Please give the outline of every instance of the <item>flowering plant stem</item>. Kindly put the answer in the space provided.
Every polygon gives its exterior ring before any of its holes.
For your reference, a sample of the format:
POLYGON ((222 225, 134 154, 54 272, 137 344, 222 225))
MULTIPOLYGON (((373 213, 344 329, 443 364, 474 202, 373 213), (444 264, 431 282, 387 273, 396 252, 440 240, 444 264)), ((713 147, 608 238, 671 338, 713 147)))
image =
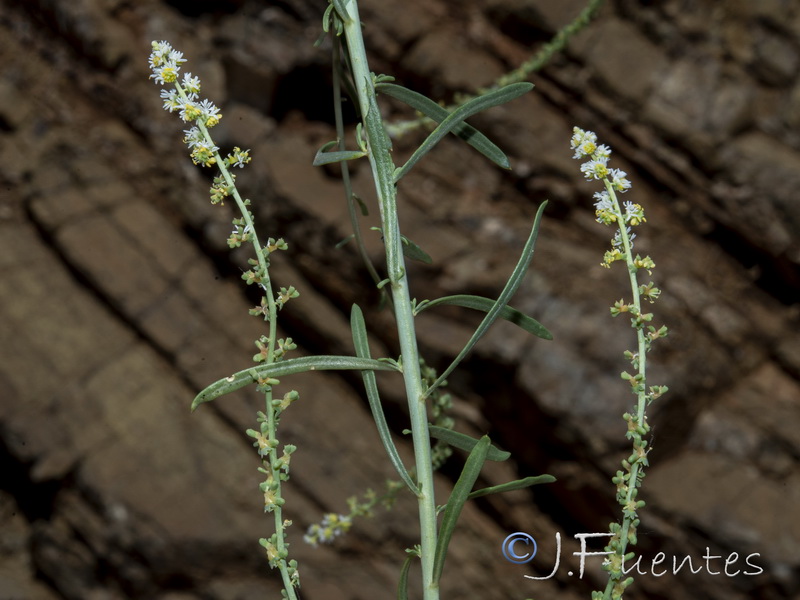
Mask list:
POLYGON ((404 261, 398 220, 394 179, 395 167, 391 154, 391 145, 383 126, 376 99, 375 83, 368 66, 356 0, 346 5, 346 14, 339 14, 343 24, 354 82, 367 139, 368 157, 375 180, 386 253, 388 279, 399 336, 402 368, 409 410, 415 458, 420 526, 420 557, 422 568, 424 600, 439 600, 439 582, 434 580, 434 555, 437 539, 436 505, 434 495, 430 439, 424 389, 417 346, 413 311, 404 261))
MULTIPOLYGON (((442 416, 450 397, 440 392, 446 378, 498 318, 506 319, 544 340, 553 338, 541 324, 507 305, 519 287, 531 261, 545 202, 541 204, 517 265, 497 299, 458 295, 417 302, 411 298, 403 253, 429 263, 430 257, 400 233, 395 184, 448 133, 453 133, 503 168, 510 168, 507 156, 486 137, 463 121, 478 112, 514 100, 534 87, 529 83, 517 83, 485 93, 449 113, 424 96, 400 86, 388 84, 389 76, 376 77, 369 70, 359 20, 357 0, 332 0, 322 22, 326 33, 331 26, 346 41, 346 60, 352 79, 352 95, 363 119, 357 128, 359 151, 345 150, 339 102, 339 39, 334 40, 334 74, 338 141, 324 145, 313 161, 315 166, 367 157, 373 171, 385 248, 387 278, 381 281, 366 252, 358 229, 355 201, 344 164, 344 178, 356 243, 379 290, 389 298, 396 322, 400 348, 400 359, 371 359, 367 331, 360 307, 352 306, 351 325, 356 356, 319 355, 285 359, 286 352, 296 349, 290 338, 277 339, 277 315, 287 301, 300 295, 293 286, 274 292, 269 270, 271 252, 288 248, 282 239, 259 243, 248 201, 240 196, 229 168, 250 162, 249 152, 237 148, 223 158, 208 131, 223 117, 210 100, 199 100, 200 80, 187 72, 179 83, 177 79, 184 56, 167 42, 153 42, 150 64, 156 84, 174 84, 174 88, 161 90, 164 108, 195 124, 184 133, 193 163, 221 169, 210 190, 212 204, 222 204, 225 198, 233 197, 241 216, 233 219, 234 229, 227 241, 232 249, 251 242, 255 253, 242 277, 248 285, 255 284, 263 293, 260 305, 248 312, 268 322, 268 333, 255 342, 259 352, 252 359, 260 365, 239 371, 210 384, 194 398, 191 410, 254 382, 265 396, 265 411, 258 413, 259 430, 248 429, 262 462, 259 470, 266 478, 259 486, 264 498, 264 511, 273 513, 275 533, 259 540, 271 567, 279 569, 284 585, 284 598, 296 600, 299 575, 296 560, 289 560, 285 531, 292 522, 283 519, 282 482, 289 480, 290 455, 297 449, 288 443, 279 457, 277 430, 282 412, 299 397, 294 390, 275 400, 273 387, 281 383, 276 377, 318 370, 360 370, 381 441, 402 482, 388 486, 387 498, 393 498, 399 488, 407 487, 418 501, 421 543, 408 551, 398 587, 398 598, 406 598, 408 567, 413 556, 421 560, 423 600, 438 600, 440 580, 450 540, 464 505, 471 498, 554 481, 548 474, 472 491, 485 460, 506 460, 509 455, 492 446, 487 435, 478 440, 450 430, 453 421, 442 416), (413 317, 421 311, 442 303, 486 312, 484 319, 451 365, 439 377, 420 359, 413 317), (396 97, 440 123, 401 168, 396 168, 376 97, 377 90, 396 97), (374 374, 376 370, 402 372, 408 402, 415 466, 407 470, 396 448, 381 406, 374 374), (449 445, 470 453, 443 511, 442 524, 437 529, 437 507, 434 496, 433 472, 450 452, 449 445), (428 399, 435 427, 428 426, 428 399), (439 440, 432 450, 431 437, 439 440)), ((330 540, 349 528, 352 515, 365 514, 378 498, 373 494, 366 503, 351 502, 351 515, 327 514, 321 526, 312 526, 304 539, 312 544, 330 540)))
MULTIPOLYGON (((632 314, 641 315, 641 300, 637 275, 638 269, 633 259, 631 238, 625 226, 625 218, 613 186, 606 178, 604 184, 618 219, 620 236, 631 288, 632 300, 632 314)), ((640 470, 645 462, 641 460, 629 461, 631 465, 629 483, 624 499, 624 508, 618 547, 614 552, 620 560, 625 557, 631 531, 638 523, 635 498, 638 492, 637 482, 640 478, 640 470)), ((637 406, 636 423, 644 423, 648 395, 645 390, 647 341, 644 326, 636 326, 638 359, 634 364, 638 367, 638 373, 634 379, 639 382, 636 386, 637 406)), ((620 585, 620 576, 612 572, 603 595, 604 600, 611 599, 616 587, 620 585)), ((619 597, 623 588, 618 587, 619 597)))
MULTIPOLYGON (((235 176, 229 171, 232 166, 242 167, 250 161, 249 151, 243 151, 238 147, 224 158, 208 132, 223 117, 211 101, 199 99, 201 80, 187 72, 179 82, 178 75, 185 58, 167 42, 153 42, 150 65, 153 72, 151 78, 162 84, 173 84, 172 89, 163 89, 161 94, 165 109, 171 112, 178 111, 183 121, 195 123, 185 134, 184 140, 191 150, 192 162, 209 167, 216 165, 220 172, 210 190, 212 203, 221 205, 226 197, 233 197, 241 217, 233 219, 235 228, 227 242, 231 248, 238 247, 245 242, 251 242, 257 258, 248 260, 253 268, 242 275, 248 284, 257 283, 263 293, 261 307, 250 313, 262 317, 269 323, 267 336, 262 337, 256 344, 260 351, 254 358, 268 369, 294 346, 289 339, 277 340, 277 312, 288 299, 298 295, 294 289, 282 289, 276 300, 269 274, 268 254, 275 250, 287 248, 283 241, 270 240, 267 246, 261 246, 249 207, 250 201, 242 198, 235 184, 235 176)), ((248 435, 255 438, 263 466, 258 470, 268 477, 261 487, 265 500, 265 511, 274 513, 275 535, 259 541, 266 550, 270 565, 279 569, 285 587, 285 597, 289 600, 297 600, 295 589, 299 582, 295 560, 287 563, 288 547, 285 538, 285 530, 289 523, 283 520, 281 482, 288 479, 289 456, 295 449, 290 445, 284 446, 283 455, 279 457, 277 453, 278 441, 276 436, 279 413, 298 396, 292 391, 276 404, 273 399, 273 386, 278 380, 257 374, 252 377, 265 395, 265 411, 259 414, 260 431, 248 430, 248 435)), ((235 382, 235 377, 225 380, 235 382)))
MULTIPOLYGON (((227 185, 245 223, 245 228, 255 251, 260 284, 267 302, 267 313, 265 317, 269 328, 265 364, 273 364, 276 358, 277 322, 278 309, 269 274, 269 264, 264 252, 264 247, 260 244, 251 213, 248 208, 249 201, 243 200, 235 185, 233 178, 219 152, 215 151, 214 155, 221 174, 227 185)), ((275 498, 282 498, 280 470, 279 466, 276 411, 273 405, 273 386, 267 385, 265 391, 265 411, 267 430, 266 435, 268 451, 268 460, 264 461, 265 467, 269 470, 268 477, 272 482, 275 498)), ((284 557, 288 552, 285 537, 285 526, 280 503, 275 503, 272 508, 275 526, 274 550, 277 557, 284 557)), ((288 600, 298 600, 286 559, 276 561, 288 600)), ((213 141, 204 123, 198 122, 198 127, 209 144, 213 146, 213 141)), ((267 545, 268 554, 273 550, 267 545)))
POLYGON ((650 430, 646 417, 646 407, 668 390, 665 386, 652 386, 648 389, 646 383, 646 356, 655 340, 667 336, 667 327, 656 328, 648 324, 652 319, 654 314, 642 312, 642 298, 652 303, 659 297, 660 291, 652 282, 641 286, 638 281, 638 272, 643 269, 651 274, 656 265, 649 256, 634 255, 632 229, 646 221, 642 206, 626 201, 623 210, 616 193, 625 193, 631 186, 624 171, 607 168, 611 150, 606 145, 597 145, 597 136, 593 132, 574 127, 571 144, 576 159, 590 158, 580 167, 586 178, 602 181, 606 190, 594 194, 597 222, 616 228, 611 247, 604 255, 603 267, 608 267, 616 261, 624 261, 629 277, 632 299, 631 304, 619 300, 610 308, 613 317, 629 312, 637 337, 636 352, 625 352, 636 373, 622 372, 621 377, 628 382, 637 399, 635 415, 626 413, 622 416, 628 425, 627 438, 632 440, 632 454, 621 463, 624 470, 618 470, 612 480, 617 487, 616 499, 622 508, 623 522, 610 524, 610 541, 606 547, 607 557, 603 565, 610 575, 604 592, 592 592, 592 600, 621 600, 625 589, 634 581, 632 577, 623 580, 624 561, 633 557, 625 553, 629 545, 637 542, 636 530, 640 522, 636 512, 646 504, 643 500, 637 499, 648 460, 648 443, 645 437, 650 430))

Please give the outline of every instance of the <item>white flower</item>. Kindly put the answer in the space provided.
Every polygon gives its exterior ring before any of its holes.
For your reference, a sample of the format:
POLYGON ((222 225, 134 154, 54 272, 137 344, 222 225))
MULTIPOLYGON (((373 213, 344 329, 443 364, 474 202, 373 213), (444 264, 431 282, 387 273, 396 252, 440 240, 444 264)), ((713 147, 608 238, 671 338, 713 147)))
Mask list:
POLYGON ((184 131, 184 141, 190 149, 202 144, 205 144, 205 140, 201 131, 196 127, 192 127, 189 129, 184 131))
POLYGON ((608 146, 604 145, 597 146, 593 154, 592 153, 592 158, 599 160, 603 158, 606 164, 610 157, 611 150, 608 146))
POLYGON ((177 82, 177 74, 180 70, 180 64, 186 62, 182 53, 172 48, 170 44, 164 41, 160 42, 153 41, 151 45, 152 51, 149 60, 150 67, 153 72, 149 77, 159 84, 172 83, 177 82))
POLYGON ((233 160, 230 164, 231 167, 236 167, 243 168, 245 164, 249 162, 250 158, 249 154, 250 150, 242 151, 238 148, 234 148, 233 160))
POLYGON ((162 89, 160 94, 162 99, 164 102, 163 108, 169 112, 173 112, 179 108, 180 104, 180 100, 178 97, 177 91, 174 89, 170 90, 162 89))
POLYGON ((606 161, 601 159, 599 160, 591 160, 581 165, 581 170, 584 174, 585 178, 590 179, 603 179, 608 175, 609 171, 606 165, 606 161))
MULTIPOLYGON (((615 248, 620 248, 623 244, 620 230, 617 230, 614 237, 612 241, 612 246, 615 248)), ((631 249, 633 248, 633 241, 636 237, 636 234, 631 232, 631 227, 626 227, 626 231, 631 249)))
POLYGON ((196 120, 202 113, 202 111, 199 104, 190 98, 188 101, 182 103, 180 107, 180 116, 183 121, 188 122, 196 120))
POLYGON ((210 100, 204 99, 197 106, 201 112, 205 120, 212 118, 217 116, 219 112, 219 108, 214 105, 210 100))
POLYGON ((607 191, 604 190, 599 192, 595 192, 593 196, 596 201, 594 205, 597 211, 604 210, 613 210, 613 205, 607 191))
POLYGON ((586 156, 590 156, 595 152, 597 137, 595 133, 590 131, 585 131, 577 127, 574 127, 571 142, 571 148, 575 150, 573 158, 578 159, 582 158, 586 156))
POLYGON ((187 61, 183 57, 183 53, 177 50, 171 49, 169 53, 169 60, 177 66, 187 61))
POLYGON ((608 174, 612 180, 611 182, 616 191, 624 192, 630 189, 631 185, 630 181, 626 179, 626 173, 619 169, 611 169, 608 174))
POLYGON ((192 76, 192 74, 188 72, 184 74, 182 84, 184 90, 191 99, 196 99, 200 91, 201 82, 198 76, 192 76))
POLYGON ((165 63, 172 48, 166 41, 159 42, 153 41, 151 45, 152 47, 152 51, 149 58, 149 62, 151 70, 161 66, 165 63))

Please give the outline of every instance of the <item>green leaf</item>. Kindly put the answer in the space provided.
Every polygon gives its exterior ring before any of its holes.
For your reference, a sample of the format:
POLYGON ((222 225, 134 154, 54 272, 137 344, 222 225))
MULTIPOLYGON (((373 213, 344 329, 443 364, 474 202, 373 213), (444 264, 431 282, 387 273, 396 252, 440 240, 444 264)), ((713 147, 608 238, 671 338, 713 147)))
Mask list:
POLYGON ((550 475, 546 474, 545 475, 533 476, 499 485, 473 491, 469 495, 469 499, 475 498, 491 494, 512 491, 526 488, 536 484, 551 483, 555 482, 556 478, 550 475))
POLYGON ((403 245, 403 254, 410 259, 419 261, 425 264, 432 264, 432 258, 416 244, 401 234, 401 238, 403 245))
POLYGON ((354 238, 355 238, 355 234, 350 234, 341 240, 336 244, 335 244, 334 248, 339 249, 343 247, 348 243, 354 238))
MULTIPOLYGON (((399 85, 381 83, 375 86, 378 91, 402 101, 439 124, 448 117, 451 113, 434 101, 419 93, 399 85)), ((451 133, 463 139, 471 146, 483 154, 493 162, 504 169, 510 169, 510 165, 507 157, 503 151, 475 128, 463 122, 452 128, 451 133)))
POLYGON ((397 600, 408 600, 408 578, 410 567, 414 557, 409 555, 405 560, 401 569, 398 587, 397 600))
MULTIPOLYGON (((420 492, 404 465, 392 438, 381 404, 374 371, 364 370, 362 375, 369 405, 381 440, 392 464, 403 481, 417 497, 420 492)), ((370 359, 370 355, 367 332, 362 312, 359 306, 354 303, 351 309, 351 326, 356 355, 363 359, 370 359)))
MULTIPOLYGON (((438 305, 450 305, 473 309, 488 313, 496 302, 488 298, 471 295, 453 295, 418 304, 417 314, 431 307, 438 305)), ((518 326, 524 330, 542 339, 553 340, 552 334, 542 325, 538 321, 507 305, 501 309, 499 317, 508 321, 518 326)))
POLYGON ((447 116, 417 149, 403 166, 395 170, 393 180, 396 183, 426 154, 448 133, 466 119, 481 111, 510 101, 533 89, 533 84, 523 82, 514 84, 492 91, 471 100, 459 107, 447 116))
POLYGON ((226 378, 221 379, 206 388, 196 396, 191 405, 192 412, 201 404, 212 401, 224 395, 256 382, 258 378, 273 378, 302 372, 330 370, 369 370, 398 371, 397 367, 388 363, 377 360, 347 356, 324 355, 295 358, 268 364, 259 365, 238 372, 226 378))
POLYGON ((490 446, 490 440, 488 436, 483 436, 479 442, 475 445, 466 462, 459 478, 455 485, 445 508, 434 554, 432 581, 435 585, 441 578, 448 547, 458 519, 484 463, 490 446))
POLYGON ((346 0, 331 0, 334 7, 341 20, 346 23, 350 21, 350 16, 346 8, 346 0))
MULTIPOLYGON (((332 39, 333 44, 334 68, 334 78, 338 79, 340 86, 340 90, 343 89, 347 98, 352 103, 353 109, 360 118, 360 108, 358 100, 358 94, 352 78, 352 70, 351 61, 348 47, 344 39, 338 37, 332 39)), ((341 98, 337 104, 341 107, 341 98)))
POLYGON ((324 39, 325 35, 329 32, 330 13, 334 8, 332 4, 330 4, 325 11, 323 16, 322 23, 323 32, 314 43, 314 47, 319 47, 324 39))
MULTIPOLYGON (((432 258, 419 246, 405 236, 401 234, 402 249, 403 255, 410 259, 419 261, 428 264, 432 264, 432 258)), ((381 240, 385 242, 385 237, 381 227, 374 226, 369 229, 381 233, 381 240)))
POLYGON ((470 339, 455 359, 431 386, 426 391, 426 397, 446 379, 480 339, 499 316, 505 306, 521 284, 532 258, 542 215, 547 204, 545 200, 540 206, 535 217, 530 235, 524 247, 519 260, 500 295, 470 339))
POLYGON ((328 149, 339 144, 335 141, 331 141, 322 146, 315 155, 313 162, 313 166, 319 166, 339 162, 352 160, 360 158, 367 154, 363 151, 328 151, 328 149))
MULTIPOLYGON (((444 442, 455 448, 471 452, 475 446, 479 441, 465 434, 454 431, 450 429, 429 425, 429 432, 431 437, 444 442)), ((486 459, 494 461, 506 461, 511 455, 509 452, 503 451, 492 445, 489 447, 486 459)))
POLYGON ((354 201, 358 204, 362 215, 365 217, 369 215, 369 211, 367 206, 364 202, 359 196, 352 192, 351 196, 354 201))

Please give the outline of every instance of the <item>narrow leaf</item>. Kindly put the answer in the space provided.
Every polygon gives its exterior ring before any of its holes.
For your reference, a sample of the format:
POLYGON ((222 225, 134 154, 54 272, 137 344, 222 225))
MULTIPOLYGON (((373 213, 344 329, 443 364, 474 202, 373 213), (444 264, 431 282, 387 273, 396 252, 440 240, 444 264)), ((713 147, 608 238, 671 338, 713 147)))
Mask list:
POLYGON ((332 0, 332 3, 341 20, 346 23, 350 21, 350 16, 346 8, 346 0, 332 0))
MULTIPOLYGON (((429 425, 429 432, 431 437, 444 442, 453 447, 470 452, 479 441, 465 434, 453 431, 453 430, 437 426, 429 425)), ((506 461, 511 455, 509 452, 503 451, 491 445, 488 450, 486 459, 494 461, 506 461)))
MULTIPOLYGON (((391 84, 377 84, 376 89, 380 92, 402 101, 439 124, 450 115, 449 111, 425 96, 402 86, 391 84)), ((471 146, 483 154, 493 162, 504 169, 510 169, 509 161, 505 153, 485 136, 469 124, 462 122, 454 127, 450 132, 464 140, 471 146)))
POLYGON ((548 201, 544 201, 540 206, 535 217, 530 235, 524 247, 519 260, 500 295, 460 353, 440 376, 426 391, 426 397, 447 378, 499 316, 503 308, 520 286, 532 258, 542 215, 548 201))
POLYGON ((325 11, 323 17, 322 22, 322 26, 323 32, 317 39, 314 44, 315 48, 320 46, 329 30, 329 24, 330 14, 334 7, 331 3, 325 11))
POLYGON ((354 193, 352 193, 351 196, 354 201, 358 204, 362 215, 365 217, 369 215, 369 211, 367 206, 361 198, 354 193))
POLYGON ((432 264, 432 258, 425 251, 412 241, 401 235, 401 239, 403 244, 403 254, 410 259, 419 261, 425 264, 432 264))
POLYGON ((275 363, 259 365, 236 373, 211 384, 196 396, 191 405, 192 412, 201 404, 212 401, 226 394, 230 393, 257 381, 258 378, 273 378, 307 371, 338 370, 385 370, 398 371, 396 366, 382 361, 348 356, 324 355, 320 356, 312 356, 283 360, 275 363))
MULTIPOLYGON (((470 295, 455 295, 441 298, 420 304, 417 313, 421 312, 433 306, 440 305, 450 305, 473 309, 488 313, 496 302, 488 298, 470 295)), ((509 306, 504 306, 500 312, 499 317, 508 321, 518 326, 524 330, 542 339, 553 340, 552 334, 536 320, 509 306)))
POLYGON ((405 560, 401 569, 397 597, 398 600, 408 600, 408 578, 410 567, 414 557, 409 555, 405 560))
POLYGON ((489 436, 483 436, 479 442, 475 445, 466 462, 459 478, 455 485, 445 508, 434 554, 432 582, 436 584, 440 580, 450 540, 463 507, 486 459, 490 443, 489 436))
POLYGON ((355 234, 350 234, 341 240, 336 244, 335 244, 334 248, 339 249, 343 247, 352 240, 355 236, 355 234))
POLYGON ((416 150, 404 165, 396 170, 393 177, 395 184, 426 154, 448 133, 466 119, 481 111, 510 101, 533 89, 533 84, 523 82, 510 85, 487 93, 471 100, 459 107, 447 116, 416 150))
POLYGON ((499 485, 473 491, 469 495, 469 499, 475 498, 491 494, 512 491, 526 488, 536 484, 551 483, 555 482, 556 478, 550 475, 533 476, 499 485))
MULTIPOLYGON (((324 150, 328 143, 316 153, 313 162, 313 166, 318 166, 357 159, 365 156, 365 152, 361 151, 333 151, 329 152, 324 150)), ((335 145, 337 142, 331 142, 335 145)))
MULTIPOLYGON (((364 370, 362 375, 369 405, 381 440, 392 464, 403 481, 415 495, 419 495, 419 489, 406 469, 392 438, 381 404, 374 371, 364 370)), ((354 303, 351 309, 351 326, 356 355, 363 359, 370 359, 367 331, 361 309, 354 303)))

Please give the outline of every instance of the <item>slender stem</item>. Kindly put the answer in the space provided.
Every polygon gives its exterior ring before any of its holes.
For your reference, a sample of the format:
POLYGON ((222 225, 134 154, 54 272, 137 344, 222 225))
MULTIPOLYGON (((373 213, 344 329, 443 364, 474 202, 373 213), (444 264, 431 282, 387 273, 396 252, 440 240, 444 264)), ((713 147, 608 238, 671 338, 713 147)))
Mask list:
POLYGON ((368 156, 374 176, 380 210, 386 253, 388 277, 393 299, 400 344, 404 380, 409 408, 416 468, 420 492, 418 497, 420 524, 423 594, 424 600, 438 600, 439 594, 438 582, 433 582, 433 562, 437 539, 436 510, 434 495, 430 440, 423 382, 421 377, 412 306, 402 251, 396 204, 396 189, 393 179, 395 168, 391 155, 391 144, 385 132, 375 97, 373 77, 369 70, 359 19, 357 0, 351 0, 346 6, 348 14, 344 26, 358 99, 366 131, 369 150, 368 156))
MULTIPOLYGON (((342 174, 342 179, 347 201, 348 212, 357 248, 360 256, 371 277, 376 284, 380 283, 380 278, 366 250, 360 227, 351 184, 349 168, 346 160, 340 163, 342 174)), ((340 49, 338 40, 333 39, 333 83, 335 123, 339 150, 345 150, 341 92, 341 72, 340 49)))
MULTIPOLYGON (((622 209, 614 189, 609 181, 605 179, 604 183, 618 220, 620 236, 631 288, 634 309, 634 313, 638 318, 641 314, 641 298, 637 276, 638 269, 634 263, 631 240, 626 227, 622 209)), ((644 327, 643 323, 636 327, 637 335, 637 351, 636 364, 639 378, 637 396, 637 423, 644 423, 645 411, 647 403, 646 382, 646 358, 647 348, 644 327)), ((635 495, 638 487, 637 483, 642 465, 641 461, 637 460, 631 466, 626 497, 626 507, 631 507, 635 501, 635 495)), ((621 558, 625 556, 629 539, 629 533, 633 522, 636 518, 635 513, 628 511, 623 517, 620 535, 620 543, 618 554, 621 558)), ((609 600, 612 596, 612 592, 617 580, 610 578, 604 592, 604 599, 609 600)))
MULTIPOLYGON (((448 108, 448 110, 463 104, 469 100, 480 95, 492 89, 500 88, 515 82, 525 81, 532 73, 541 70, 558 53, 563 51, 570 39, 589 25, 592 19, 596 17, 605 0, 589 0, 588 4, 575 19, 557 32, 548 43, 541 47, 533 57, 523 63, 516 69, 498 78, 494 83, 487 87, 478 89, 474 94, 457 94, 455 103, 448 108)), ((390 124, 390 134, 398 139, 408 132, 431 123, 428 117, 390 124)))
MULTIPOLYGON (((243 200, 235 185, 233 177, 226 166, 223 157, 215 151, 216 163, 220 171, 243 218, 257 257, 259 281, 267 301, 269 330, 268 349, 265 363, 270 364, 275 361, 275 348, 277 340, 277 308, 268 269, 269 265, 255 228, 251 212, 248 207, 249 201, 243 200)), ((282 497, 281 489, 280 470, 274 466, 278 463, 277 446, 277 421, 273 404, 273 390, 269 386, 265 392, 265 411, 268 427, 268 439, 270 443, 269 459, 264 462, 277 488, 274 492, 278 499, 282 497)), ((277 551, 282 555, 286 550, 285 534, 281 507, 275 504, 272 509, 275 524, 277 551)), ((288 600, 298 600, 284 559, 280 559, 278 565, 288 600)), ((206 126, 198 120, 197 125, 209 144, 213 147, 213 141, 206 126)), ((183 97, 185 93, 176 82, 179 92, 183 97)))

